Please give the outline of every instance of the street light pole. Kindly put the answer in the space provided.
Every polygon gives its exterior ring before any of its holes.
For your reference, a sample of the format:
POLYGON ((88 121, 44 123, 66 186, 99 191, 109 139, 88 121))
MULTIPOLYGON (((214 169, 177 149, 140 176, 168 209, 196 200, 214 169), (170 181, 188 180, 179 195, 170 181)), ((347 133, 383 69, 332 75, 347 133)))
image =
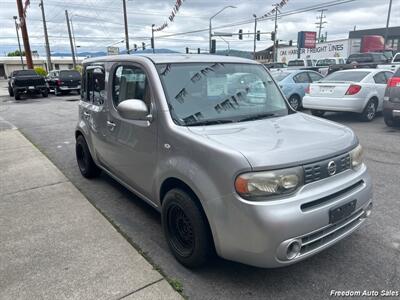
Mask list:
POLYGON ((387 21, 386 26, 384 40, 384 50, 386 50, 386 46, 388 35, 388 29, 390 21, 390 17, 392 4, 392 0, 390 0, 389 5, 388 13, 387 17, 387 21))
POLYGON ((276 62, 277 58, 277 42, 276 44, 277 36, 277 32, 278 24, 277 26, 278 12, 278 8, 279 4, 275 4, 275 18, 274 33, 275 31, 274 37, 273 54, 274 52, 273 61, 274 62, 276 62))
POLYGON ((212 16, 210 17, 209 22, 209 53, 211 53, 212 43, 212 19, 218 15, 223 11, 228 8, 236 8, 236 6, 228 5, 230 6, 226 6, 221 9, 216 13, 212 16))
POLYGON ((22 53, 20 41, 18 27, 17 20, 17 16, 13 16, 14 22, 15 20, 15 25, 17 37, 19 50, 21 62, 23 70, 25 69, 25 66, 24 65, 22 53))

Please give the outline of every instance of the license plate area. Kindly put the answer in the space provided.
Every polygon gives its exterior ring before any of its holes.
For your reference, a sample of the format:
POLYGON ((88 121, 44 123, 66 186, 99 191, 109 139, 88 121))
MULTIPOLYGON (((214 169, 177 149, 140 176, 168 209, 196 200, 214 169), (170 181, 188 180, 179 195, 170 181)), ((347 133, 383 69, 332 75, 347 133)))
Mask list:
POLYGON ((352 201, 347 203, 341 206, 334 208, 329 211, 329 220, 331 224, 336 223, 348 217, 349 216, 355 211, 357 199, 352 201))
POLYGON ((320 89, 320 93, 323 94, 329 94, 333 93, 334 89, 334 87, 326 86, 321 86, 320 89))

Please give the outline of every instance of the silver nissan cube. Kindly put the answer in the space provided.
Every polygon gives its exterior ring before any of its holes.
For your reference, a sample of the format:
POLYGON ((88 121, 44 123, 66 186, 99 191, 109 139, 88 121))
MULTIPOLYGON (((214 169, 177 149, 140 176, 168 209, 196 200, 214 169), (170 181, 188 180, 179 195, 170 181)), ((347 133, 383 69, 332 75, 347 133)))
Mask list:
POLYGON ((84 60, 79 119, 75 134, 77 163, 83 176, 93 178, 103 171, 148 203, 161 213, 163 230, 171 251, 178 261, 188 267, 199 267, 215 254, 226 259, 260 267, 279 267, 295 263, 326 249, 355 231, 372 212, 372 184, 362 157, 362 148, 352 130, 339 124, 295 111, 290 106, 276 83, 264 66, 252 60, 214 55, 124 55, 84 60))

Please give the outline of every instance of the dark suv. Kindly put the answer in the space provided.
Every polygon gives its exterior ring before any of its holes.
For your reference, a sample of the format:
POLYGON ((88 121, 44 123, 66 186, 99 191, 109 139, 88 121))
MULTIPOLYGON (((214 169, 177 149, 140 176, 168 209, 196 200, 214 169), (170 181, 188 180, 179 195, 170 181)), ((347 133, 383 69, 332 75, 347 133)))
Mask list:
POLYGON ((389 79, 385 93, 383 105, 383 110, 384 120, 386 124, 390 127, 392 127, 396 125, 400 125, 400 69, 398 69, 394 76, 390 79, 389 79))
POLYGON ((15 98, 15 100, 20 100, 22 94, 26 94, 30 95, 35 94, 42 94, 44 98, 48 96, 48 88, 44 77, 37 74, 34 70, 28 69, 30 70, 19 70, 13 71, 9 77, 8 84, 8 91, 10 96, 15 98))
POLYGON ((81 75, 78 71, 74 70, 55 70, 49 72, 47 79, 49 86, 50 91, 54 91, 55 95, 57 96, 65 93, 69 93, 71 91, 75 91, 80 95, 81 81, 81 75))

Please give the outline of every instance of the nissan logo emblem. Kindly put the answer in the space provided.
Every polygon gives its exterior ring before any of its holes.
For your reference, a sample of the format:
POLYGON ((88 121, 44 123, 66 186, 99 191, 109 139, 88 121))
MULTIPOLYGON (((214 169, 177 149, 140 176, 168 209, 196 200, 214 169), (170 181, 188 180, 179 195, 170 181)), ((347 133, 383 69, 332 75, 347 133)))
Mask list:
POLYGON ((333 176, 336 172, 336 165, 335 161, 330 161, 328 164, 327 168, 328 174, 329 176, 333 176))

